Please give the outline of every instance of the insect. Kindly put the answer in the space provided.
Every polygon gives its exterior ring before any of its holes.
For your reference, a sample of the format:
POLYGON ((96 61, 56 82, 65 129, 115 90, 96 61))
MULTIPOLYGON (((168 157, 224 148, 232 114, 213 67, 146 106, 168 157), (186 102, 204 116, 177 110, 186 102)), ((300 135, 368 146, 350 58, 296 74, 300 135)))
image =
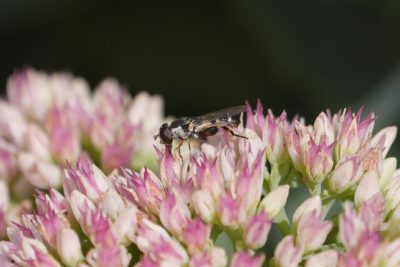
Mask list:
POLYGON ((155 140, 159 137, 161 139, 161 143, 171 147, 173 140, 179 140, 180 142, 177 149, 179 150, 183 140, 204 140, 208 137, 216 134, 219 130, 223 130, 234 136, 247 139, 247 137, 235 133, 233 129, 238 127, 240 120, 240 115, 245 112, 246 106, 237 106, 213 112, 200 116, 187 117, 177 118, 169 124, 165 123, 160 127, 158 134, 154 136, 155 140))

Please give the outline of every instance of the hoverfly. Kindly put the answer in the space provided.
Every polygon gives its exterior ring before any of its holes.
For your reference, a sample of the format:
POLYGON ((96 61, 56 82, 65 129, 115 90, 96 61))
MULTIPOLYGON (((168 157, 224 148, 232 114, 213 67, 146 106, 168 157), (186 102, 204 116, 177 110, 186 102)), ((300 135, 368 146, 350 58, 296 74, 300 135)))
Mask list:
POLYGON ((158 134, 154 136, 155 140, 159 137, 161 139, 161 143, 167 146, 171 146, 173 140, 180 140, 178 151, 183 141, 186 140, 196 140, 205 141, 208 137, 216 134, 220 130, 224 130, 233 136, 247 139, 247 137, 235 133, 233 129, 239 126, 241 114, 245 112, 246 106, 236 106, 233 107, 213 112, 200 116, 187 117, 177 118, 169 124, 165 123, 160 127, 158 134))

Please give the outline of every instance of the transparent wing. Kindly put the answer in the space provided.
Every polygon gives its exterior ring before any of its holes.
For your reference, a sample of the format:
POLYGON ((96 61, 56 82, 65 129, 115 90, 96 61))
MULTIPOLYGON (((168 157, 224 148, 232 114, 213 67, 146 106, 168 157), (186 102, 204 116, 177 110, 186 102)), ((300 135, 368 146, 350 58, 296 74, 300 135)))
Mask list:
POLYGON ((246 110, 246 106, 236 106, 232 107, 205 114, 205 115, 194 117, 192 117, 192 121, 196 126, 197 129, 205 128, 215 126, 219 127, 226 126, 233 126, 237 127, 240 121, 239 119, 240 115, 246 110))

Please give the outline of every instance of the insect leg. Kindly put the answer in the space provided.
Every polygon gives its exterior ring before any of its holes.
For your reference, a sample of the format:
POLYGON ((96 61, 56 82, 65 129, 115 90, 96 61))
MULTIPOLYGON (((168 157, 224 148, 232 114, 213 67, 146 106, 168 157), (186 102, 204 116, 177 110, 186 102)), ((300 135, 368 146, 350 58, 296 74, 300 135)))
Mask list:
POLYGON ((183 163, 183 157, 182 157, 180 149, 183 143, 183 140, 181 139, 179 139, 179 144, 177 148, 176 147, 175 152, 178 151, 178 154, 182 161, 183 163))
POLYGON ((233 136, 242 138, 247 139, 249 139, 245 136, 244 136, 237 134, 230 128, 226 126, 223 126, 222 129, 226 131, 233 136))

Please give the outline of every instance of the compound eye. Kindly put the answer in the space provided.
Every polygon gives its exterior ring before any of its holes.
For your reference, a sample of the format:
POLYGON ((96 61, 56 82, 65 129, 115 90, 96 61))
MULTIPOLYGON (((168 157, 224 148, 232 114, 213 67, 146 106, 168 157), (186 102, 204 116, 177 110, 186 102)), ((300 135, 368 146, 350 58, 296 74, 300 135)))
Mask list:
POLYGON ((162 125, 160 129, 160 133, 159 134, 160 138, 164 144, 171 144, 173 140, 172 135, 172 133, 168 125, 166 123, 162 125))

